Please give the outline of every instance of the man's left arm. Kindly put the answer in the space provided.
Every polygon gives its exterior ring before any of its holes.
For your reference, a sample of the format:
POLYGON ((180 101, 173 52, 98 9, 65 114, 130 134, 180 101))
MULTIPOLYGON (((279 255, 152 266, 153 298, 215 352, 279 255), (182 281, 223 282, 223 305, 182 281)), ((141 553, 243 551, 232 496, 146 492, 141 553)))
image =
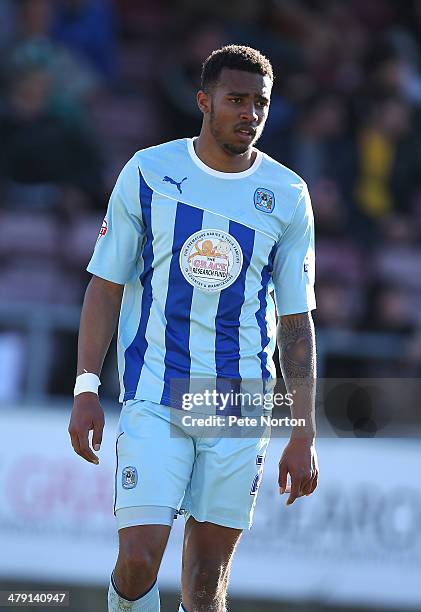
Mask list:
POLYGON ((291 491, 286 505, 292 504, 298 497, 311 494, 317 486, 318 472, 317 457, 315 447, 316 428, 315 421, 316 363, 315 335, 311 312, 298 313, 281 316, 278 326, 278 344, 282 374, 288 391, 294 399, 291 408, 291 415, 293 419, 302 419, 302 424, 292 428, 290 440, 283 453, 279 465, 279 484, 281 495, 286 491, 288 472, 291 479, 291 491))

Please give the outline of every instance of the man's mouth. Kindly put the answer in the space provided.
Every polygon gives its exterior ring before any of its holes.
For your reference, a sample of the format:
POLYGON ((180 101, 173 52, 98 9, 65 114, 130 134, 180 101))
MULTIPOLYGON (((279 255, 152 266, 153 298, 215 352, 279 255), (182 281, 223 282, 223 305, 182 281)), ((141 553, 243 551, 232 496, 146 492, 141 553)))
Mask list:
POLYGON ((236 129, 236 132, 239 133, 253 137, 255 136, 256 132, 256 131, 254 128, 250 127, 242 127, 236 129))
POLYGON ((241 138, 239 139, 246 141, 250 141, 255 138, 256 131, 254 128, 250 127, 243 127, 235 129, 235 133, 241 138))

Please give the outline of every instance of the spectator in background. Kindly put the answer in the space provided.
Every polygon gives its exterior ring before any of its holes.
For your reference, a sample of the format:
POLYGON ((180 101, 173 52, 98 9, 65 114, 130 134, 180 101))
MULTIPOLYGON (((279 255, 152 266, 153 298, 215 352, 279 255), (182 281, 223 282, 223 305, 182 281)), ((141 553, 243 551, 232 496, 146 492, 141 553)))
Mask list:
POLYGON ((369 299, 367 317, 366 321, 367 327, 370 331, 377 331, 409 334, 414 332, 414 325, 410 323, 410 303, 408 291, 397 285, 385 283, 374 285, 368 295, 369 299))
POLYGON ((61 45, 51 40, 50 35, 54 13, 52 0, 19 0, 16 15, 16 33, 7 50, 3 53, 2 70, 4 75, 40 68, 48 72, 51 79, 52 90, 55 95, 55 102, 64 114, 77 113, 83 112, 83 105, 98 92, 100 83, 98 76, 92 68, 75 57, 61 45))
POLYGON ((342 279, 332 277, 328 279, 318 281, 318 306, 315 315, 315 319, 318 329, 322 330, 325 329, 336 330, 334 329, 348 330, 352 329, 362 314, 362 298, 360 289, 356 286, 346 286, 342 279))
POLYGON ((164 98, 165 114, 167 118, 166 131, 167 136, 174 139, 189 134, 193 136, 199 132, 201 118, 197 107, 195 95, 200 83, 200 71, 203 60, 216 48, 220 47, 227 42, 224 30, 220 25, 214 22, 208 22, 203 26, 195 19, 189 21, 185 28, 185 36, 180 36, 179 49, 167 48, 167 55, 158 73, 161 94, 164 98))
POLYGON ((53 38, 71 50, 73 54, 89 64, 95 71, 108 81, 112 81, 116 76, 116 40, 115 23, 116 17, 110 0, 64 0, 55 7, 55 16, 52 30, 53 38))
POLYGON ((3 52, 4 48, 8 45, 13 35, 14 12, 15 8, 13 0, 3 0, 0 3, 0 51, 3 52))
POLYGON ((333 278, 340 279, 345 286, 356 286, 365 282, 366 277, 362 246, 355 240, 350 232, 350 216, 337 184, 333 181, 325 179, 318 181, 312 192, 313 207, 317 221, 317 254, 318 258, 317 275, 320 280, 333 278))
POLYGON ((95 139, 82 123, 60 115, 50 106, 51 98, 51 77, 47 69, 36 68, 19 71, 11 76, 7 91, 6 103, 0 115, 0 179, 26 184, 55 183, 73 188, 93 198, 102 195, 101 162, 95 139))
POLYGON ((346 107, 345 101, 339 96, 333 93, 324 93, 311 96, 301 106, 293 129, 290 134, 290 139, 288 161, 292 168, 301 174, 312 189, 320 179, 326 178, 333 179, 345 187, 350 182, 352 170, 351 159, 351 144, 345 133, 346 107))
POLYGON ((416 165, 417 161, 415 154, 418 147, 414 148, 409 137, 411 122, 411 109, 407 102, 396 96, 379 97, 373 102, 366 123, 360 127, 356 140, 357 172, 355 187, 355 196, 357 205, 361 213, 370 219, 379 220, 390 213, 405 209, 418 172, 416 165))
POLYGON ((380 227, 381 232, 372 255, 373 271, 376 278, 383 283, 392 283, 397 287, 401 287, 414 292, 421 292, 421 276, 419 272, 421 268, 421 249, 416 225, 412 221, 411 217, 402 215, 394 215, 385 220, 380 227))

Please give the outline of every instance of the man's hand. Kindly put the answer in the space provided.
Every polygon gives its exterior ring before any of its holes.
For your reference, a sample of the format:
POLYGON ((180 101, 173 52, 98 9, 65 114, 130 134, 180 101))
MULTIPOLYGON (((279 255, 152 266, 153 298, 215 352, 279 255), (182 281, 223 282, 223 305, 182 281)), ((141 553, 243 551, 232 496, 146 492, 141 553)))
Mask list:
POLYGON ((298 438, 291 438, 282 455, 279 464, 279 485, 281 494, 285 493, 287 489, 287 475, 290 474, 291 482, 291 488, 289 497, 286 503, 287 506, 291 504, 299 497, 313 493, 317 486, 318 476, 318 466, 316 450, 312 439, 296 437, 298 438))
POLYGON ((87 392, 77 395, 75 398, 68 430, 70 435, 72 445, 75 452, 87 461, 95 464, 99 464, 99 459, 92 450, 89 444, 89 431, 93 429, 92 442, 92 446, 94 450, 99 451, 102 439, 102 435, 104 426, 104 414, 97 395, 94 393, 87 392))

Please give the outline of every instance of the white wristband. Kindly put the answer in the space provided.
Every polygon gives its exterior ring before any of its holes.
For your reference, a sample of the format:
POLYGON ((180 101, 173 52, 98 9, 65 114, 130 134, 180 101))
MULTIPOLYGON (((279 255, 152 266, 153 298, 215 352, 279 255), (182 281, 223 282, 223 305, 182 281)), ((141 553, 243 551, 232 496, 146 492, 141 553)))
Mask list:
POLYGON ((81 374, 76 377, 76 381, 74 389, 74 396, 78 395, 85 392, 90 392, 94 393, 98 395, 98 388, 101 383, 99 378, 96 374, 86 372, 81 374))

